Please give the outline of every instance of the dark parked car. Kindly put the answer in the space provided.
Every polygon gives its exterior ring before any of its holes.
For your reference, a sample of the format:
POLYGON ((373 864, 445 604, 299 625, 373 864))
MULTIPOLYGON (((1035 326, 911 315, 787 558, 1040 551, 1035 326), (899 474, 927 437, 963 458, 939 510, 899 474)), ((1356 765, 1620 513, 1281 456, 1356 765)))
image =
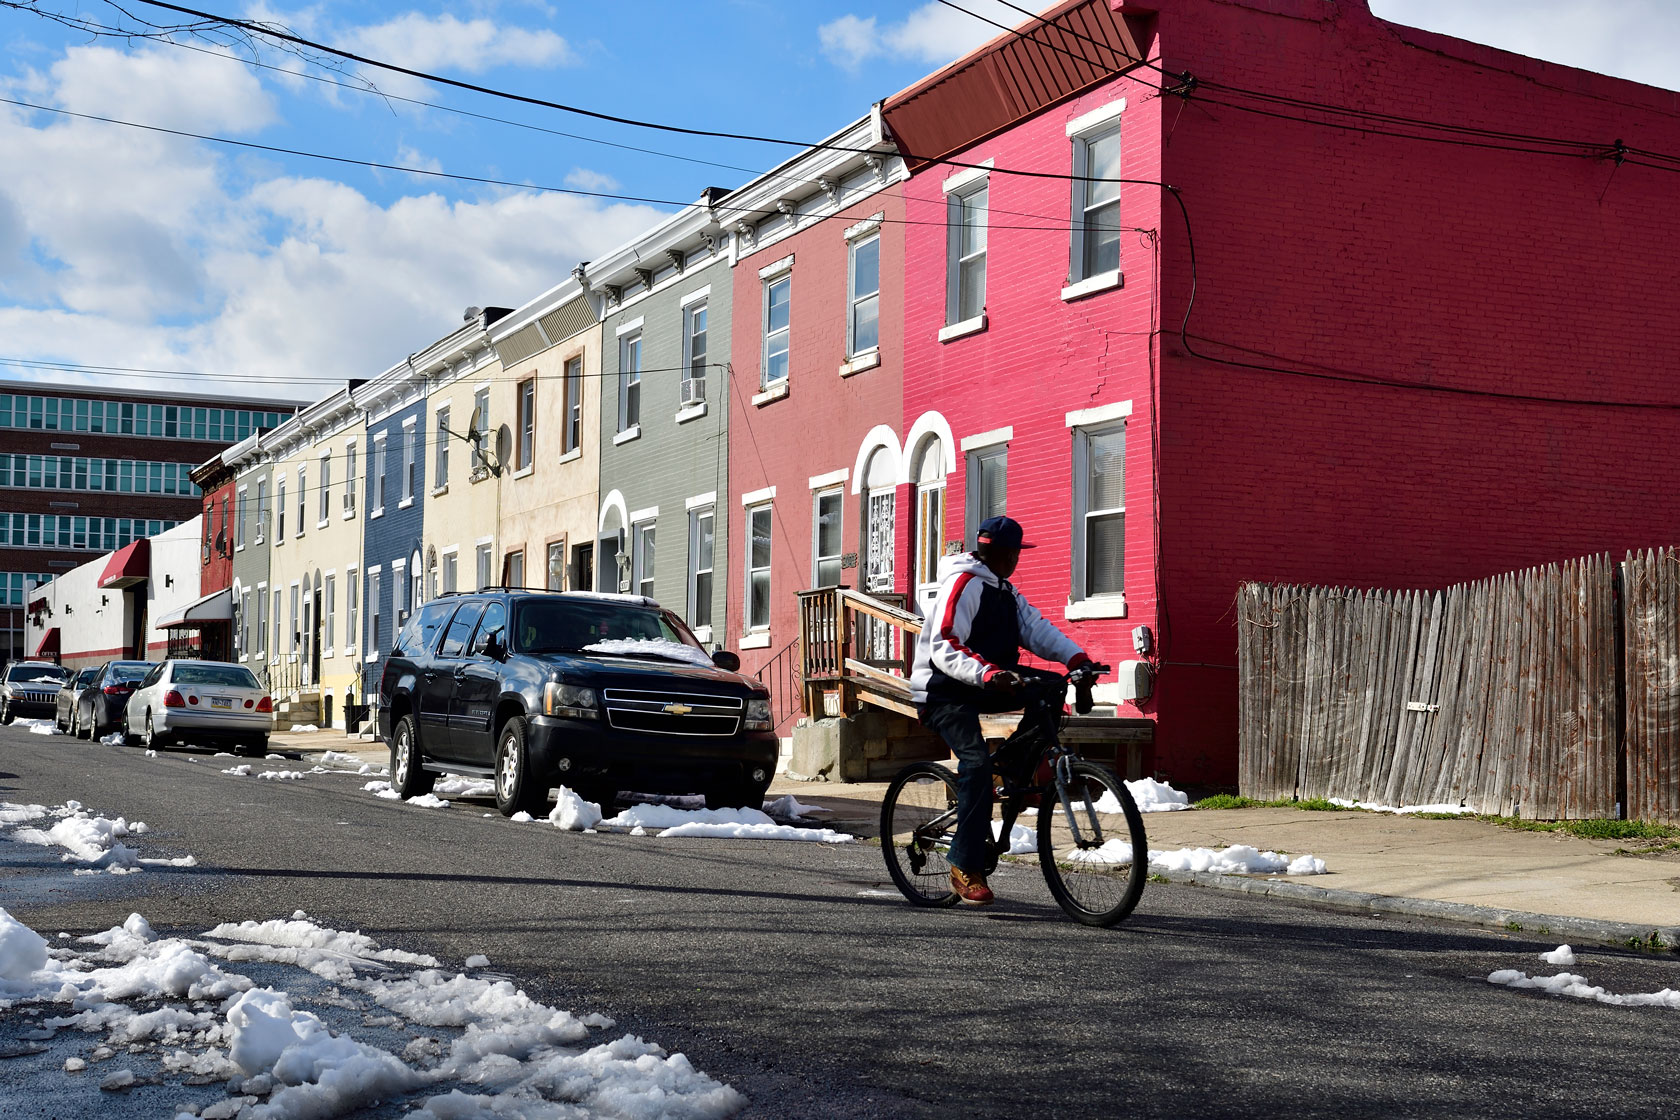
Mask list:
POLYGON ((121 730, 125 711, 132 692, 157 663, 147 661, 111 661, 100 667, 92 686, 81 695, 74 732, 85 738, 97 739, 121 730))
POLYGON ((74 733, 75 715, 80 697, 98 672, 97 667, 89 667, 78 671, 61 686, 55 702, 55 723, 60 732, 74 733))
POLYGON ((20 661, 8 666, 0 683, 0 724, 10 724, 19 717, 55 717, 58 692, 69 675, 63 668, 50 662, 20 661))
POLYGON ((405 798, 428 792, 439 772, 494 778, 500 812, 543 812, 550 789, 564 784, 609 812, 620 790, 704 795, 709 806, 758 806, 774 772, 778 751, 766 688, 737 672, 740 659, 727 651, 708 655, 681 620, 648 598, 572 592, 489 591, 446 595, 421 607, 403 627, 381 674, 379 719, 381 736, 391 747, 391 787, 405 798))

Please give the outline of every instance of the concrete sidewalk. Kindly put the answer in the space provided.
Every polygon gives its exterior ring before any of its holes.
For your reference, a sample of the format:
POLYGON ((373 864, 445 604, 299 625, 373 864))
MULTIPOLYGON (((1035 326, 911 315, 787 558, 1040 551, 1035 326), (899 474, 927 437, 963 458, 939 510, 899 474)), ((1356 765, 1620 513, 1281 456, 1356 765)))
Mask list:
MULTIPOLYGON (((1324 860, 1330 873, 1319 876, 1243 876, 1200 873, 1169 874, 1168 879, 1356 910, 1441 918, 1497 928, 1515 926, 1600 942, 1647 941, 1651 934, 1670 947, 1680 946, 1680 850, 1639 852, 1654 842, 1579 839, 1563 833, 1517 831, 1476 819, 1444 820, 1359 811, 1325 812, 1280 807, 1150 813, 1144 819, 1151 849, 1224 848, 1238 843, 1291 855, 1312 854, 1324 860)), ((824 823, 860 836, 877 837, 885 783, 835 784, 779 780, 772 786, 771 797, 793 792, 801 802, 831 809, 824 823)))
MULTIPOLYGON (((1321 812, 1286 807, 1147 813, 1145 821, 1151 849, 1224 848, 1236 843, 1292 855, 1313 854, 1327 863, 1328 875, 1295 877, 1173 873, 1169 880, 1369 912, 1431 917, 1497 928, 1512 926, 1600 943, 1647 942, 1654 932, 1658 942, 1680 948, 1680 850, 1650 851, 1652 842, 1582 839, 1562 833, 1517 831, 1477 819, 1444 820, 1359 811, 1321 812)), ((767 796, 795 795, 800 802, 828 809, 820 823, 867 839, 878 838, 880 805, 888 783, 836 783, 797 781, 778 774, 767 796)), ((281 732, 271 736, 271 750, 298 753, 306 761, 331 749, 382 765, 389 758, 385 744, 326 731, 313 733, 281 732)))

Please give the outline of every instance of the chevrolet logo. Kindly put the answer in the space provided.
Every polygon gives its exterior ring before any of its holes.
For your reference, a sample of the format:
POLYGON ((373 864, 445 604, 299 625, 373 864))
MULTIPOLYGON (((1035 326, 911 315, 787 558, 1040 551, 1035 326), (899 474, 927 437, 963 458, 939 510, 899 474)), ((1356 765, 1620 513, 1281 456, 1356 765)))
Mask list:
POLYGON ((694 709, 688 705, 677 702, 665 705, 662 711, 667 714, 671 714, 677 716, 684 716, 691 713, 694 709))

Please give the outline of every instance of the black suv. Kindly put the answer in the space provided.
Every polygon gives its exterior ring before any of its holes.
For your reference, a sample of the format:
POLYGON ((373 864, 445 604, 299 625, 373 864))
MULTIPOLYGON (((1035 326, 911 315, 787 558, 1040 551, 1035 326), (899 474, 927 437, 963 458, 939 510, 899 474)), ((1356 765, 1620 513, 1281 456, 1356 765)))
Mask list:
POLYGON ((680 619, 645 597, 494 589, 476 593, 448 594, 421 607, 402 628, 381 675, 379 729, 391 752, 391 787, 405 799, 430 791, 439 772, 495 778, 497 808, 504 814, 544 812, 550 789, 564 784, 610 814, 619 790, 704 795, 709 807, 758 806, 775 770, 778 751, 766 688, 737 672, 740 659, 730 652, 707 653, 680 619))

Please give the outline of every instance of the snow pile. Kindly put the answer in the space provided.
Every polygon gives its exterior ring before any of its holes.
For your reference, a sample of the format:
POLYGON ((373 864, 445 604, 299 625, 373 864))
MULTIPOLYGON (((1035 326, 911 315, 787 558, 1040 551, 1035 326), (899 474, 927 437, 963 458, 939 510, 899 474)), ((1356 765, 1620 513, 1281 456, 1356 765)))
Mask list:
POLYGON ((89 815, 78 802, 72 801, 50 812, 61 819, 49 829, 21 828, 12 835, 15 840, 45 846, 63 847, 68 851, 62 858, 67 862, 79 862, 96 866, 133 866, 138 857, 138 852, 118 842, 121 838, 129 836, 131 831, 127 821, 120 816, 114 819, 89 815))
POLYGON ((304 772, 289 770, 274 770, 260 773, 258 777, 263 780, 279 781, 290 780, 302 780, 305 776, 304 772))
POLYGON ((762 811, 749 808, 706 810, 682 809, 662 804, 636 804, 602 824, 645 830, 658 827, 660 837, 725 837, 833 843, 852 843, 856 837, 829 829, 812 829, 777 824, 762 811))
MULTIPOLYGON (((1017 822, 1011 829, 1008 854, 1013 855, 1030 854, 1038 852, 1035 829, 1017 822)), ((1002 822, 994 819, 991 823, 993 839, 998 839, 1001 835, 1002 822)), ((1128 845, 1127 862, 1131 859, 1128 845)))
POLYGON ((488 957, 482 954, 475 954, 466 958, 464 962, 464 967, 469 968, 485 968, 489 967, 491 962, 488 957))
POLYGON ((763 804, 763 812, 775 818, 796 821, 804 818, 813 813, 831 813, 829 809, 819 806, 802 804, 792 793, 763 804))
POLYGON ((360 933, 327 929, 311 921, 299 910, 290 920, 250 921, 220 924, 203 935, 217 941, 202 943, 205 950, 228 961, 258 961, 298 966, 329 980, 342 981, 355 977, 357 970, 385 970, 395 963, 433 969, 440 963, 430 956, 391 949, 381 949, 374 940, 360 933), (228 946, 216 942, 234 942, 228 946))
POLYGON ((222 770, 221 773, 234 776, 249 776, 252 772, 253 768, 252 764, 241 764, 230 768, 222 770))
POLYGON ((1563 973, 1547 977, 1533 977, 1519 970, 1497 970, 1487 976, 1490 983, 1514 988, 1539 990, 1550 994, 1594 1001, 1617 1006, 1652 1006, 1680 1009, 1680 991, 1666 988, 1654 993, 1614 994, 1599 986, 1589 984, 1583 975, 1563 973))
POLYGON ((0 802, 0 827, 10 827, 46 816, 48 811, 46 807, 38 804, 24 804, 5 802, 0 802))
POLYGON ((59 733, 54 719, 19 719, 15 721, 15 725, 32 733, 47 735, 55 735, 59 733))
POLYGON ((608 639, 583 647, 583 652, 613 655, 654 657, 669 660, 683 661, 708 667, 715 667, 710 657, 704 650, 683 643, 660 639, 608 639))
POLYGON ((47 968, 47 943, 43 938, 11 916, 4 908, 0 906, 0 993, 4 993, 7 981, 25 981, 33 974, 47 968))
POLYGON ((1567 944, 1559 946, 1553 950, 1539 954, 1539 959, 1554 966, 1563 967, 1573 966, 1576 962, 1576 957, 1571 947, 1567 944))
POLYGON ((100 742, 105 745, 112 746, 120 746, 125 744, 125 736, 119 732, 112 732, 100 738, 100 742))
POLYGON ((495 784, 493 780, 454 776, 439 777, 434 786, 434 792, 441 796, 452 797, 484 797, 493 796, 495 792, 495 784))
POLYGON ((1477 809, 1465 805, 1446 803, 1402 806, 1396 807, 1374 802, 1365 802, 1333 797, 1326 800, 1337 806, 1374 812, 1406 815, 1422 813, 1444 815, 1474 815, 1477 809))
MULTIPOLYGON (((404 800, 405 804, 426 808, 440 809, 449 807, 450 801, 439 798, 433 793, 425 793, 405 800, 392 788, 388 780, 375 780, 364 784, 363 789, 382 799, 391 800, 404 800)), ((436 788, 447 790, 445 782, 440 782, 436 788)), ((493 792, 493 783, 485 782, 493 792)))
MULTIPOLYGON (((1190 806, 1188 795, 1175 789, 1169 784, 1145 777, 1136 781, 1126 781, 1126 786, 1139 810, 1144 813, 1188 810, 1190 806)), ((1112 794, 1105 793, 1098 803, 1099 812, 1120 812, 1120 808, 1112 794), (1104 802, 1115 802, 1112 807, 1105 806, 1104 802)))
POLYGON ((598 804, 584 799, 568 787, 562 786, 557 790, 556 803, 548 818, 557 828, 570 831, 591 831, 602 819, 602 811, 598 804))
POLYGON ((448 808, 451 802, 440 798, 431 793, 427 793, 406 799, 405 804, 426 808, 441 809, 448 808))
POLYGON ((1150 866, 1171 871, 1210 872, 1224 874, 1272 874, 1281 873, 1295 875, 1324 874, 1327 869, 1323 861, 1309 855, 1298 857, 1292 861, 1285 855, 1270 851, 1262 851, 1246 845, 1234 845, 1218 851, 1202 848, 1162 851, 1150 850, 1150 866))
POLYGON ((288 733, 310 733, 319 732, 320 728, 314 724, 293 724, 288 728, 288 733))

